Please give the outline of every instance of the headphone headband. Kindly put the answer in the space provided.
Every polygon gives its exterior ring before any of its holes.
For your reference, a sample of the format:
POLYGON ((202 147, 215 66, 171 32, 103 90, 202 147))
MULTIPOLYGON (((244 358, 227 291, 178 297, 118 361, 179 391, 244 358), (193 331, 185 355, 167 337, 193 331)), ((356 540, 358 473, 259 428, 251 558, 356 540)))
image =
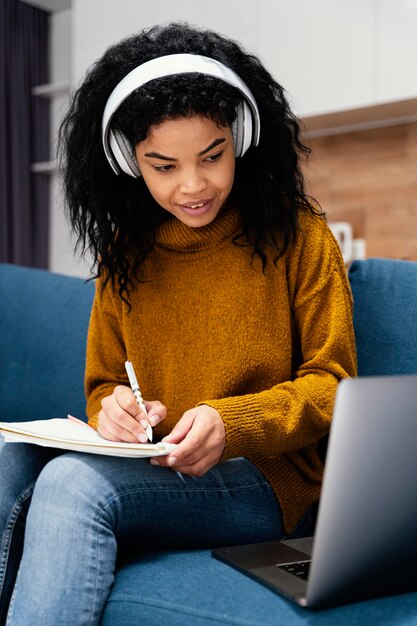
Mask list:
POLYGON ((113 170, 118 174, 120 169, 114 154, 110 145, 111 123, 113 117, 118 108, 131 93, 143 85, 157 78, 186 73, 198 73, 215 77, 236 88, 242 95, 245 101, 249 106, 253 123, 252 144, 256 146, 259 142, 260 128, 260 120, 258 108, 252 92, 239 76, 231 69, 214 59, 200 55, 188 54, 173 54, 155 58, 140 65, 127 74, 116 86, 108 98, 104 111, 102 121, 102 137, 103 147, 107 158, 113 170))

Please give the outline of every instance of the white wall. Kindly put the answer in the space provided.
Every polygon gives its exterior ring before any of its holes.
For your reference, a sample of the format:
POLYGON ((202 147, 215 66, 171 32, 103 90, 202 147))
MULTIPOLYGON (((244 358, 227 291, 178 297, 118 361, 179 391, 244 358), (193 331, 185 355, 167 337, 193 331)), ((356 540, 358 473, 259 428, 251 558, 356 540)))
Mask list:
POLYGON ((376 52, 379 61, 377 67, 377 96, 380 102, 402 99, 415 98, 417 94, 416 84, 417 80, 417 0, 378 0, 377 7, 377 20, 378 24, 376 46, 376 52))
POLYGON ((275 76, 288 92, 294 109, 300 117, 360 107, 369 103, 376 96, 373 78, 375 61, 373 41, 370 35, 373 31, 375 14, 375 0, 296 0, 292 2, 284 0, 267 0, 268 9, 260 12, 258 49, 275 76))
POLYGON ((183 20, 217 30, 238 40, 261 57, 265 64, 286 89, 295 110, 301 116, 316 115, 367 106, 394 100, 417 97, 417 73, 414 68, 417 61, 417 0, 212 0, 208 2, 201 0, 116 0, 73 0, 73 79, 76 84, 91 64, 104 53, 107 46, 144 27, 173 20, 183 20))
POLYGON ((306 115, 362 106, 375 97, 375 55, 373 33, 377 0, 212 0, 208 3, 200 0, 160 0, 139 3, 134 0, 73 0, 74 24, 73 73, 75 82, 79 81, 91 63, 103 53, 107 46, 140 29, 161 22, 179 19, 217 30, 238 40, 261 57, 274 76, 284 85, 297 114, 306 115))
MULTIPOLYGON (((107 47, 126 36, 157 23, 182 20, 216 30, 244 42, 249 47, 255 47, 257 41, 258 23, 262 5, 270 3, 263 0, 212 0, 208 2, 201 0, 135 0, 78 0, 73 0, 74 26, 74 37, 73 60, 74 79, 78 81, 92 62, 102 55, 107 47)), ((286 4, 292 0, 285 0, 286 4)))

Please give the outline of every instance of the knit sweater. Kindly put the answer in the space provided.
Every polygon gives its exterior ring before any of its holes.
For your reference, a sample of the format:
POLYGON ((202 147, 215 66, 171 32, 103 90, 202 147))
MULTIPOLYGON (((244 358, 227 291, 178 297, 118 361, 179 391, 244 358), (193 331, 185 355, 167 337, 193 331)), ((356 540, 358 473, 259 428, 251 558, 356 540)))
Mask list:
POLYGON ((250 459, 268 479, 280 504, 286 531, 291 531, 304 512, 319 498, 323 467, 317 448, 318 439, 328 434, 337 385, 341 378, 356 374, 356 359, 352 317, 352 298, 342 258, 337 244, 323 218, 303 210, 297 238, 277 264, 273 264, 273 250, 267 251, 268 261, 265 272, 249 246, 238 246, 232 242, 240 227, 239 212, 229 209, 208 226, 192 229, 173 217, 159 228, 155 247, 143 265, 143 282, 137 283, 130 293, 131 311, 109 282, 104 289, 98 280, 89 328, 86 373, 87 412, 90 424, 96 428, 101 398, 111 394, 116 384, 128 385, 124 366, 126 360, 133 361, 144 399, 159 400, 168 408, 168 415, 153 431, 156 440, 167 435, 185 411, 200 404, 210 405, 219 412, 225 424, 226 442, 222 460, 240 456, 250 459))

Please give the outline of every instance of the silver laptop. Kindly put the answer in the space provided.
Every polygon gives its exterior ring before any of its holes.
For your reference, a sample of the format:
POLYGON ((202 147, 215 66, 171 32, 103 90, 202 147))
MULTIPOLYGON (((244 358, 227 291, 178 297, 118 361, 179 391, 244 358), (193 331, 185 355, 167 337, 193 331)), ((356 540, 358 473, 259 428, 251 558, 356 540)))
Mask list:
POLYGON ((356 601, 378 596, 417 590, 417 375, 367 377, 343 380, 338 388, 328 447, 323 485, 315 534, 314 538, 287 540, 214 549, 213 555, 302 606, 318 608, 356 601))

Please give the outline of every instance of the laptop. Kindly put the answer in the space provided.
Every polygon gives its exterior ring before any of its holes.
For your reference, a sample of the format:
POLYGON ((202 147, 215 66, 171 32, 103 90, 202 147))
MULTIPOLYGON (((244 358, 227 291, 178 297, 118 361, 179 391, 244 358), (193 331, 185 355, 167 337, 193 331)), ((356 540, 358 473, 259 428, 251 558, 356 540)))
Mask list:
POLYGON ((295 539, 220 548, 212 551, 213 555, 301 606, 319 608, 367 599, 373 597, 417 590, 417 534, 415 530, 417 519, 417 375, 346 378, 339 384, 329 439, 324 477, 314 538, 295 539))

